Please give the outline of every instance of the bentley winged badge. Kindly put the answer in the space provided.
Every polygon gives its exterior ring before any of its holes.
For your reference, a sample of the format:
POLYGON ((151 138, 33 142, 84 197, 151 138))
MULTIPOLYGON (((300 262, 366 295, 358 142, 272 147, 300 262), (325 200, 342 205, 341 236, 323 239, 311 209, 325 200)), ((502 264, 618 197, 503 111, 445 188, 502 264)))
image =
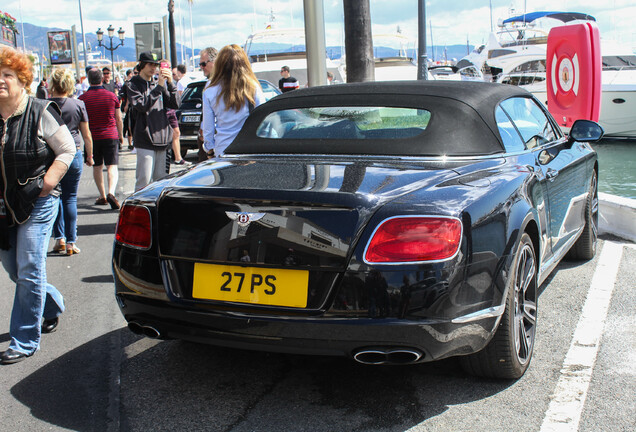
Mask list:
POLYGON ((239 226, 244 227, 248 226, 251 222, 259 220, 265 216, 265 213, 236 212, 225 211, 226 215, 232 220, 237 220, 239 226))

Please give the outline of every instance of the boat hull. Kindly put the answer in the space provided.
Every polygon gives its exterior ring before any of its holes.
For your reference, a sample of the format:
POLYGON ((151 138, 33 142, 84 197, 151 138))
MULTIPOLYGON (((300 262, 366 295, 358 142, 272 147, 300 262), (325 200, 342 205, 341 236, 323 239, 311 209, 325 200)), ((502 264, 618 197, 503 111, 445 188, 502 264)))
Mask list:
MULTIPOLYGON (((598 123, 603 127, 605 132, 604 136, 609 137, 636 138, 636 85, 603 85, 601 96, 601 104, 600 115, 598 123)), ((527 89, 533 93, 539 100, 547 106, 547 94, 544 85, 540 86, 535 86, 527 89)))

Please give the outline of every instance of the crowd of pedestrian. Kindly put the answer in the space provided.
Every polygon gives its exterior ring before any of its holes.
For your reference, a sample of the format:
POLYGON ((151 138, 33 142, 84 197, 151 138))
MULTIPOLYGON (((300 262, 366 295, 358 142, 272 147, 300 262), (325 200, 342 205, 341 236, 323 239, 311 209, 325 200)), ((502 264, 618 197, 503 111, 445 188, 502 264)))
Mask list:
MULTIPOLYGON (((0 262, 15 285, 15 297, 11 315, 9 347, 0 354, 0 364, 12 364, 31 356, 39 349, 41 334, 56 331, 64 306, 63 295, 46 279, 46 259, 50 237, 54 239, 53 252, 72 255, 82 252, 77 244, 77 194, 84 163, 91 168, 98 195, 94 205, 110 205, 111 209, 119 209, 120 203, 116 196, 119 154, 126 137, 129 150, 136 153, 135 191, 169 173, 169 150, 173 151, 176 165, 190 164, 182 159, 179 143, 179 130, 175 112, 185 89, 183 77, 187 72, 183 65, 174 66, 150 52, 141 53, 135 68, 127 71, 123 82, 107 67, 86 67, 86 77, 76 79, 68 69, 57 69, 39 83, 35 96, 31 96, 32 66, 26 55, 11 48, 1 47, 0 52, 0 125, 2 144, 0 155, 0 262)), ((249 113, 266 99, 242 47, 229 45, 218 51, 211 46, 200 52, 200 68, 208 80, 203 95, 203 116, 199 161, 221 155, 238 133, 249 113)), ((288 69, 285 83, 292 83, 288 69)))

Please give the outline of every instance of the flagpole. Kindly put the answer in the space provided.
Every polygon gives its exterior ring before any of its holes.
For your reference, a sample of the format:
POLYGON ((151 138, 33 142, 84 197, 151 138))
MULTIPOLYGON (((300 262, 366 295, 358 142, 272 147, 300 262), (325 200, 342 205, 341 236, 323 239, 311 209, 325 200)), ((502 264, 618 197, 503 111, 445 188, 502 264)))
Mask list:
POLYGON ((194 60, 194 53, 193 36, 192 15, 192 6, 193 0, 188 0, 190 12, 190 36, 191 42, 191 59, 192 71, 196 70, 196 68, 194 60))
MULTIPOLYGON (((19 9, 21 25, 22 41, 23 48, 23 52, 27 53, 26 52, 25 38, 24 27, 24 21, 22 15, 22 1, 20 0, 19 5, 19 9)), ((14 36, 15 38, 15 33, 14 36)))
POLYGON ((88 63, 86 47, 86 42, 83 24, 83 20, 81 4, 81 0, 78 0, 79 5, 80 25, 81 23, 82 39, 83 45, 84 61, 85 59, 84 66, 86 67, 88 63))
POLYGON ((178 9, 179 21, 180 33, 181 47, 180 54, 181 64, 185 64, 184 43, 185 42, 184 23, 182 12, 180 5, 181 5, 181 0, 178 0, 178 9))

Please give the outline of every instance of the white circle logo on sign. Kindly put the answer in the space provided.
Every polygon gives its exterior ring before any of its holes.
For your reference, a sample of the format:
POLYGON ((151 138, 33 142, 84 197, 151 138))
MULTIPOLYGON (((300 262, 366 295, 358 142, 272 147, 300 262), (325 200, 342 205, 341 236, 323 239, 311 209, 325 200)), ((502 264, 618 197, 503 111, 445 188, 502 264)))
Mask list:
POLYGON ((569 58, 563 58, 559 64, 558 71, 559 82, 561 87, 563 91, 567 92, 571 90, 573 85, 575 71, 572 62, 569 58))

